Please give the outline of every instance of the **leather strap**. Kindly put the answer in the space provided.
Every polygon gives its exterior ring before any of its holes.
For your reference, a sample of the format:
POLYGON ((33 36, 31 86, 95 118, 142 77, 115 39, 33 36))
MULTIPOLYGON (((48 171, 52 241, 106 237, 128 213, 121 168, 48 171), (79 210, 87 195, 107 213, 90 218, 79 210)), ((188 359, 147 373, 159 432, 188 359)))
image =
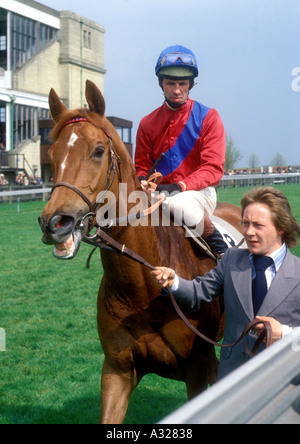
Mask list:
POLYGON ((128 248, 112 238, 100 228, 99 227, 96 233, 99 238, 107 244, 107 246, 112 247, 115 251, 115 252, 127 257, 143 265, 152 270, 153 270, 157 269, 150 264, 143 258, 128 248))
MULTIPOLYGON (((222 348, 229 348, 233 347, 242 341, 246 352, 250 357, 254 357, 259 347, 265 339, 267 348, 272 344, 272 330, 270 322, 255 319, 247 325, 239 338, 233 344, 220 344, 207 337, 195 328, 190 322, 180 308, 174 296, 168 287, 168 291, 174 308, 181 319, 187 326, 190 329, 200 338, 214 346, 222 348), (259 324, 263 324, 265 328, 264 332, 259 337, 256 342, 252 351, 248 347, 246 343, 246 336, 253 328, 259 324)), ((115 240, 101 229, 99 227, 95 235, 102 241, 96 240, 87 242, 102 249, 104 241, 105 247, 109 247, 111 251, 125 256, 143 265, 152 270, 156 270, 156 268, 149 263, 143 258, 122 244, 115 240)))
POLYGON ((92 203, 85 194, 80 191, 79 189, 72 185, 68 183, 64 182, 57 182, 52 186, 51 195, 55 189, 59 187, 65 187, 70 189, 76 193, 86 202, 89 207, 90 211, 93 212, 94 206, 95 204, 92 203))
POLYGON ((266 337, 266 347, 272 346, 272 330, 270 322, 255 319, 248 324, 241 335, 234 343, 230 344, 220 344, 208 338, 196 329, 190 322, 186 317, 180 308, 175 299, 175 298, 170 289, 168 289, 173 305, 177 313, 184 323, 198 336, 205 341, 215 346, 222 348, 231 348, 238 344, 238 343, 242 341, 247 354, 251 357, 255 356, 258 349, 262 342, 266 337), (260 335, 255 343, 253 350, 251 352, 248 347, 245 339, 247 335, 255 326, 261 324, 263 324, 266 330, 260 335))

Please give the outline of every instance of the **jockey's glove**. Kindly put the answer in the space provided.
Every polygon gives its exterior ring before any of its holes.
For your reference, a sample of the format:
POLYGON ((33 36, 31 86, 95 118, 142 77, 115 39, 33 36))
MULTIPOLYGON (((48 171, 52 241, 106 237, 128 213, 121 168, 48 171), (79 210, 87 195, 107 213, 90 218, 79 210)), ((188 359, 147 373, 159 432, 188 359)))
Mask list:
POLYGON ((175 192, 181 192, 183 191, 181 186, 179 184, 175 183, 173 184, 164 184, 158 185, 156 191, 160 192, 158 193, 168 192, 169 194, 169 195, 175 192))

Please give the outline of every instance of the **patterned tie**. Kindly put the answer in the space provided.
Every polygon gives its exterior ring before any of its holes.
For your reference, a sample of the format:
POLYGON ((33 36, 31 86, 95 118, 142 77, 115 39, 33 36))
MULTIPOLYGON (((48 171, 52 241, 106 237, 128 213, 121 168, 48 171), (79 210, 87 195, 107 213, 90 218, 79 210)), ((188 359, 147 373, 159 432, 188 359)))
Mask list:
POLYGON ((256 277, 252 283, 252 293, 254 313, 255 317, 258 312, 263 302, 268 290, 265 272, 270 266, 274 264, 274 262, 272 258, 264 256, 253 255, 254 266, 256 271, 256 277))

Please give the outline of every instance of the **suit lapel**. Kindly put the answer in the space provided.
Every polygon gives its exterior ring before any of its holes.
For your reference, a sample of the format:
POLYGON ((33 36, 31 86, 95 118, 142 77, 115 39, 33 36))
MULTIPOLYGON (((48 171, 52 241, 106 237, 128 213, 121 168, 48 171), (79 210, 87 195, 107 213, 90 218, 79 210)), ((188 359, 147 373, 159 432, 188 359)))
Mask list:
POLYGON ((268 316, 287 298, 299 281, 299 275, 297 278, 295 275, 295 265, 294 261, 293 256, 289 250, 283 263, 275 277, 269 290, 258 313, 258 316, 268 316))
POLYGON ((232 280, 236 293, 244 311, 248 317, 250 322, 254 317, 253 305, 252 300, 252 276, 253 272, 252 267, 249 256, 249 251, 245 249, 245 253, 240 259, 239 264, 231 264, 230 269, 232 280))

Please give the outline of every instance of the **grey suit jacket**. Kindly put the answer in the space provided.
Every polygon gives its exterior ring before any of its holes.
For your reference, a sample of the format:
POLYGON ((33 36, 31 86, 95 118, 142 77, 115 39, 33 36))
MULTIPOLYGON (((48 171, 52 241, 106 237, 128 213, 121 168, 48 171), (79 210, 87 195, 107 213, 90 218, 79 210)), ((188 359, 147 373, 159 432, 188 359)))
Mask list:
MULTIPOLYGON (((252 302, 252 268, 248 250, 232 248, 226 253, 217 267, 203 277, 199 277, 192 281, 179 279, 179 288, 174 294, 177 301, 183 308, 194 312, 200 310, 201 304, 210 302, 224 291, 225 311, 225 323, 224 344, 230 344, 236 341, 248 323, 254 319, 254 314, 252 302)), ((257 315, 270 317, 274 318, 282 324, 294 327, 300 327, 300 260, 289 251, 274 279, 263 303, 257 315)), ((246 354, 242 342, 235 347, 221 350, 221 358, 219 368, 218 379, 222 378, 246 362, 248 358, 246 354)), ((248 346, 251 350, 257 338, 255 334, 249 334, 247 338, 248 346)))

